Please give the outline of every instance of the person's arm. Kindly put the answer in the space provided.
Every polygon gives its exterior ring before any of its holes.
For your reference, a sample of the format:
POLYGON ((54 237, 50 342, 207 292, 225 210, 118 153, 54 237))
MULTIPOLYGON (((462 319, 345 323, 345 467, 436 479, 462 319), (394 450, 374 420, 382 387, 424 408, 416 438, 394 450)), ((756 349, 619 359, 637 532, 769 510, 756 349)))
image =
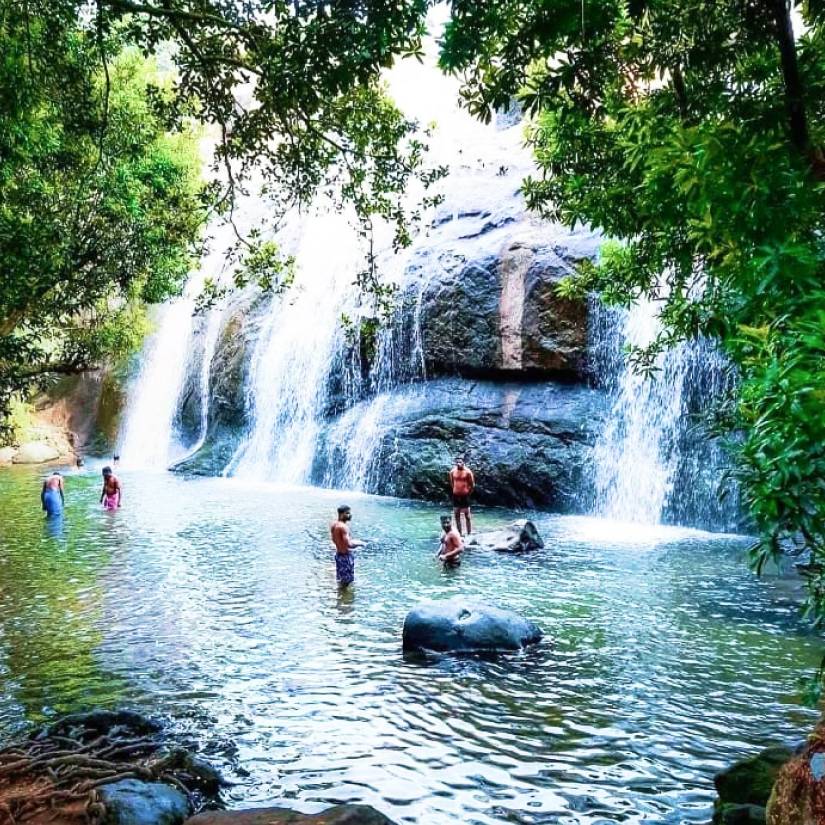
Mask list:
POLYGON ((41 493, 41 506, 44 511, 46 509, 45 500, 45 494, 47 487, 47 483, 48 482, 44 481, 42 486, 41 493))
POLYGON ((120 508, 122 504, 122 487, 118 478, 116 481, 116 490, 117 494, 118 506, 120 508))
POLYGON ((59 481, 59 490, 61 498, 61 505, 65 506, 64 483, 62 476, 59 481))
POLYGON ((106 493, 106 483, 104 480, 103 484, 101 494, 99 499, 100 503, 103 503, 106 493))
POLYGON ((474 490, 475 484, 474 476, 472 471, 468 470, 468 494, 472 494, 474 490))
POLYGON ((448 481, 449 493, 452 494, 453 490, 453 470, 451 469, 448 474, 448 481))

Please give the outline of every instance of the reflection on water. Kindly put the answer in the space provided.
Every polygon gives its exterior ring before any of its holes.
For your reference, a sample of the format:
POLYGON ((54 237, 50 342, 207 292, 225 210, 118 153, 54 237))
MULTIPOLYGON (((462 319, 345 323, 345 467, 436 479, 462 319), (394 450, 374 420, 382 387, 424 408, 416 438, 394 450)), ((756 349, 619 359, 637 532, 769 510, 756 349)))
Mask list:
MULTIPOLYGON (((522 558, 471 550, 458 570, 444 571, 436 561, 439 507, 338 492, 278 489, 220 480, 185 481, 171 476, 123 473, 126 503, 119 513, 101 512, 96 475, 67 478, 67 512, 60 526, 43 522, 37 477, 26 469, 0 473, 0 726, 5 733, 56 714, 92 705, 128 705, 167 717, 182 730, 198 736, 236 784, 228 791, 231 805, 285 804, 308 812, 342 800, 371 803, 399 822, 517 822, 521 823, 702 822, 709 820, 713 773, 731 760, 775 741, 800 739, 815 715, 795 704, 796 678, 819 661, 821 645, 798 624, 793 600, 775 582, 755 580, 744 567, 742 540, 688 531, 656 530, 639 536, 624 526, 578 518, 539 518, 548 549, 522 558), (538 622, 552 637, 531 651, 487 660, 442 657, 404 659, 399 636, 405 612, 419 599, 460 593, 496 601, 538 622), (353 534, 370 541, 357 555, 355 586, 340 592, 326 536, 339 498, 354 508, 353 534)), ((480 528, 510 519, 509 512, 478 512, 480 528)))

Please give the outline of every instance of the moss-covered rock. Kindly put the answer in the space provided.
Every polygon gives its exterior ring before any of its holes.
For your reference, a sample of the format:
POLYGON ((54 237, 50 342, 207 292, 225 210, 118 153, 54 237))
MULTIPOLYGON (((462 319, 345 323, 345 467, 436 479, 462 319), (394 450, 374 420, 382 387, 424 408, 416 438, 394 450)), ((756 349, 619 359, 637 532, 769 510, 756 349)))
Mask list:
POLYGON ((793 756, 792 750, 784 746, 776 746, 764 750, 755 756, 740 760, 714 777, 714 782, 719 798, 719 806, 728 804, 765 806, 769 799, 779 771, 793 756))

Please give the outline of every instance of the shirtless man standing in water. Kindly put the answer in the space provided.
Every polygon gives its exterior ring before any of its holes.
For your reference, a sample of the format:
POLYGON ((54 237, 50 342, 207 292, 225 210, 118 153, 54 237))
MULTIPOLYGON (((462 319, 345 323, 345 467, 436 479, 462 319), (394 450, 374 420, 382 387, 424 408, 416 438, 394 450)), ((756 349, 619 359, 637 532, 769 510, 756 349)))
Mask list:
POLYGON ((462 538, 453 526, 450 515, 443 515, 440 519, 443 532, 438 557, 446 566, 456 566, 460 565, 461 561, 460 557, 464 547, 462 538))
POLYGON ((118 478, 113 473, 111 467, 107 466, 102 470, 103 480, 103 485, 100 500, 105 510, 114 510, 121 507, 122 492, 122 488, 118 478))
POLYGON ((473 492, 475 485, 474 477, 472 471, 466 468, 462 457, 457 457, 455 465, 449 473, 450 487, 452 496, 456 526, 460 534, 464 535, 462 529, 461 516, 464 515, 466 522, 466 534, 470 535, 472 531, 470 505, 470 497, 473 492))
POLYGON ((339 585, 344 588, 350 585, 354 580, 354 557, 352 550, 358 547, 364 546, 365 542, 352 539, 348 524, 352 517, 350 507, 342 504, 337 511, 338 517, 331 527, 331 538, 336 550, 336 575, 339 585))

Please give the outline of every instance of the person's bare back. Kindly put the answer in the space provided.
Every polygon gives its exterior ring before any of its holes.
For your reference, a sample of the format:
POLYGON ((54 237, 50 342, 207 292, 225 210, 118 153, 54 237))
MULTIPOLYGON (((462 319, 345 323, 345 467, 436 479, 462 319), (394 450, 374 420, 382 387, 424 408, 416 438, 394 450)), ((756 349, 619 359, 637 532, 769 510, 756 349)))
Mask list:
POLYGON ((351 540, 349 528, 345 522, 338 520, 331 525, 331 539, 336 549, 337 553, 344 555, 350 553, 351 547, 351 540))

